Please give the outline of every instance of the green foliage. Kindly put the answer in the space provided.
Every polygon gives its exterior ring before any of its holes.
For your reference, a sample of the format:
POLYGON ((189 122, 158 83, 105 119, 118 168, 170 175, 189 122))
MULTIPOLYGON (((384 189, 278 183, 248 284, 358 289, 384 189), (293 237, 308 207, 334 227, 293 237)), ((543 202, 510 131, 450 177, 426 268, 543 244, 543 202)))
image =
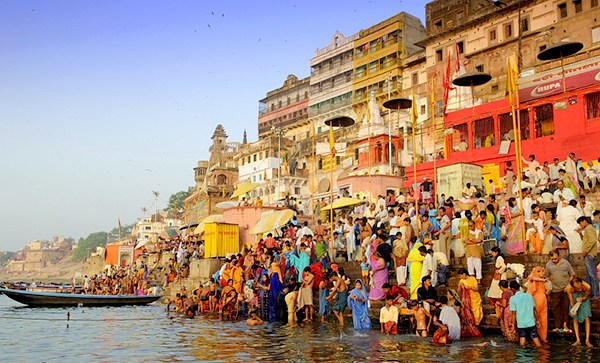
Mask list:
MULTIPOLYGON (((134 224, 130 224, 132 225, 122 225, 121 228, 121 232, 120 234, 121 238, 125 238, 131 235, 132 230, 134 226, 134 224)), ((118 226, 114 228, 109 232, 109 243, 111 243, 119 239, 119 230, 118 226)))
POLYGON ((107 241, 108 233, 104 232, 96 232, 92 233, 85 238, 80 238, 76 248, 74 249, 73 254, 73 261, 81 261, 85 259, 91 253, 95 252, 97 247, 101 247, 105 246, 107 241))
POLYGON ((7 263, 16 253, 14 252, 0 252, 0 266, 1 266, 7 263))
POLYGON ((194 187, 189 186, 187 191, 180 191, 171 195, 168 202, 167 206, 165 209, 166 212, 175 214, 177 216, 181 216, 184 211, 184 200, 192 194, 194 187))

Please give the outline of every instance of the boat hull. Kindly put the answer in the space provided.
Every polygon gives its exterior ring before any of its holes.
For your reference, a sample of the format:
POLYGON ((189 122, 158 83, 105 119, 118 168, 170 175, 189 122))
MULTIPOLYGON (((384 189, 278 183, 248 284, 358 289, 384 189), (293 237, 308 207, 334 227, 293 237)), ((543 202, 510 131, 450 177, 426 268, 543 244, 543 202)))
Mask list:
POLYGON ((90 307, 95 306, 99 307, 106 306, 111 306, 115 307, 119 306, 144 305, 157 301, 162 296, 147 296, 125 295, 89 295, 61 293, 28 291, 0 288, 0 293, 4 293, 8 297, 23 304, 33 307, 55 307, 78 306, 85 306, 90 307))

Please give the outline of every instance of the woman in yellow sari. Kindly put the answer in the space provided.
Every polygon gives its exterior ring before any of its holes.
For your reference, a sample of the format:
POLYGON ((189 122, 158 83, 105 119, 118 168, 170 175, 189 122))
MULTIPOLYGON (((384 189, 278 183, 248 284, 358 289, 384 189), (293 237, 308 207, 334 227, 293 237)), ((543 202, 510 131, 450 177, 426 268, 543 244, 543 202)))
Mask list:
POLYGON ((271 279, 276 272, 278 277, 280 283, 284 284, 283 283, 283 275, 282 275, 280 263, 274 258, 276 257, 271 257, 271 262, 269 267, 270 271, 269 275, 271 279))
POLYGON ((470 304, 470 310, 472 314, 475 326, 480 324, 480 323, 483 318, 483 312, 481 294, 480 296, 478 282, 475 277, 467 275, 467 271, 465 269, 461 269, 457 272, 460 278, 458 289, 459 296, 462 296, 464 305, 465 296, 469 300, 470 304))
POLYGON ((417 290, 421 283, 421 276, 423 264, 424 256, 421 255, 418 248, 424 245, 420 242, 416 242, 407 257, 407 262, 410 263, 410 267, 409 271, 410 277, 410 285, 409 287, 411 292, 410 297, 411 300, 417 300, 417 290))
POLYGON ((242 291, 243 287, 243 269, 239 266, 238 265, 238 260, 234 259, 231 263, 232 268, 231 269, 231 277, 233 281, 233 287, 239 295, 242 291))

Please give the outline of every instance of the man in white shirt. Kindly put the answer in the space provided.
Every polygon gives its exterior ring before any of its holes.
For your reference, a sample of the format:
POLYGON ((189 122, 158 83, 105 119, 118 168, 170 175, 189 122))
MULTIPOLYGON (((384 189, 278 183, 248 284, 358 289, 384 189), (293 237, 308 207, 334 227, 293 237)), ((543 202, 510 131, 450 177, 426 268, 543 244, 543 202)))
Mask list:
POLYGON ((522 157, 523 162, 528 165, 527 166, 524 170, 527 175, 531 178, 533 178, 538 167, 540 167, 540 163, 536 160, 535 161, 535 156, 536 155, 532 154, 529 157, 529 161, 522 157))
POLYGON ((549 176, 541 167, 537 167, 536 172, 535 183, 539 189, 537 190, 542 190, 546 188, 548 184, 549 180, 549 176))
POLYGON ((531 197, 531 189, 527 188, 525 189, 524 190, 523 204, 524 218, 527 219, 531 219, 531 211, 532 213, 531 206, 533 205, 533 201, 531 197))
POLYGON ((559 162, 559 159, 554 157, 553 164, 549 166, 549 179, 550 192, 552 192, 553 193, 556 189, 556 184, 557 182, 560 178, 559 170, 564 168, 563 167, 559 162))
POLYGON ((575 199, 575 196, 571 190, 571 189, 564 187, 564 183, 561 179, 557 183, 557 190, 554 191, 554 197, 553 199, 556 204, 557 202, 557 215, 562 208, 568 205, 569 201, 575 199))
POLYGON ((438 214, 440 218, 439 224, 440 228, 438 243, 438 247, 439 251, 443 252, 446 256, 450 256, 450 248, 452 239, 451 230, 452 225, 450 219, 446 214, 446 207, 442 206, 443 207, 439 207, 438 214))
POLYGON ((597 180, 597 175, 596 170, 593 165, 593 161, 589 160, 591 161, 588 161, 588 167, 589 168, 585 169, 583 182, 584 186, 584 188, 588 191, 595 189, 597 180))
POLYGON ((573 153, 569 153, 568 158, 564 161, 565 168, 564 168, 568 176, 569 176, 573 179, 576 186, 577 188, 578 186, 578 173, 577 162, 575 158, 575 154, 573 153))
POLYGON ((593 214, 595 210, 595 206, 592 202, 586 201, 586 199, 585 195, 580 195, 580 199, 578 209, 583 213, 581 214, 587 217, 593 217, 593 214))
POLYGON ((406 197, 402 194, 404 193, 400 192, 398 198, 397 196, 397 200, 398 204, 405 204, 406 202, 406 197))
POLYGON ((559 223, 559 227, 563 230, 569 243, 569 252, 572 254, 577 254, 582 252, 582 241, 577 231, 580 227, 576 220, 583 214, 577 209, 577 200, 571 199, 567 205, 562 207, 557 213, 556 219, 559 223))
POLYGON ((466 183, 466 185, 463 189, 462 193, 465 198, 473 199, 474 198, 476 193, 477 193, 477 189, 469 183, 466 183))

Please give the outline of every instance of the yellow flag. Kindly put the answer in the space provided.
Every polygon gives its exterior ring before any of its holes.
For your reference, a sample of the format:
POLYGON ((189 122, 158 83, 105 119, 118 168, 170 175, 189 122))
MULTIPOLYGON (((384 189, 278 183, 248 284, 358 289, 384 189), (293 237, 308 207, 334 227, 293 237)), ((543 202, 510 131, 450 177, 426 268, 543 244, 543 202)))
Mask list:
POLYGON ((412 89, 412 102, 411 115, 412 127, 415 128, 416 128, 418 115, 417 110, 416 99, 414 93, 414 89, 412 89))
POLYGON ((331 126, 329 126, 329 143, 331 154, 334 155, 336 154, 335 143, 335 141, 333 131, 333 127, 331 126))
POLYGON ((511 104, 514 102, 514 98, 517 92, 518 92, 517 88, 518 76, 516 62, 513 55, 507 58, 507 67, 506 90, 506 96, 508 100, 511 104))

